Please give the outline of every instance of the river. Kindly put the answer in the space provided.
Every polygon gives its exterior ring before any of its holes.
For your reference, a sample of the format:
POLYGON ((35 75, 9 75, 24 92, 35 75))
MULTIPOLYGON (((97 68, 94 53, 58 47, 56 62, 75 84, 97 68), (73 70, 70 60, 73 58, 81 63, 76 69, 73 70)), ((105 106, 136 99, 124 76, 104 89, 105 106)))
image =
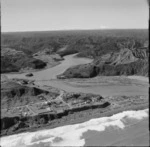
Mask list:
MULTIPOLYGON (((44 86, 51 86, 70 92, 79 92, 90 93, 99 94, 105 97, 105 96, 120 95, 148 95, 148 88, 149 86, 147 81, 138 80, 138 78, 135 79, 128 78, 128 80, 131 79, 130 80, 129 84, 115 84, 115 83, 119 81, 113 81, 114 83, 113 85, 112 83, 108 85, 103 85, 79 86, 74 84, 70 84, 70 82, 66 82, 66 80, 62 80, 56 79, 56 76, 64 72, 69 67, 81 64, 86 64, 91 62, 94 60, 87 58, 79 58, 74 56, 77 54, 72 54, 74 55, 69 55, 65 56, 63 61, 60 62, 62 63, 52 68, 41 70, 42 71, 33 72, 34 76, 32 77, 28 77, 24 76, 28 73, 16 74, 4 74, 10 79, 15 78, 22 79, 26 79, 35 80, 35 84, 37 85, 44 86), (137 80, 140 82, 138 84, 134 84, 134 81, 137 80)), ((126 82, 127 78, 127 77, 122 80, 122 81, 126 82)), ((106 80, 109 81, 110 81, 110 79, 106 80)), ((100 84, 100 81, 96 81, 99 82, 100 84)))
POLYGON ((73 55, 68 55, 64 57, 64 61, 63 59, 60 64, 51 68, 46 69, 39 71, 33 72, 34 76, 32 77, 28 77, 24 76, 28 73, 16 74, 7 74, 7 77, 10 78, 21 78, 26 79, 37 80, 35 81, 42 80, 40 81, 45 80, 43 81, 47 80, 56 79, 56 76, 62 73, 67 69, 72 66, 78 65, 81 64, 86 64, 91 62, 94 60, 87 58, 80 58, 76 57, 75 58, 76 54, 71 54, 73 55))

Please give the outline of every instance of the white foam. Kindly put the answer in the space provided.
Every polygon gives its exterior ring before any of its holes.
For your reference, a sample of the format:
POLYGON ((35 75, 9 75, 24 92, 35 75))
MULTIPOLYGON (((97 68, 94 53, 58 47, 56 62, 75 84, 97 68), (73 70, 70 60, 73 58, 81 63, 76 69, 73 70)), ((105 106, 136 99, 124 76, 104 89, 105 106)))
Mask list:
POLYGON ((125 126, 123 119, 127 117, 127 118, 131 118, 139 120, 143 119, 148 117, 148 109, 144 109, 146 110, 130 111, 125 111, 121 113, 116 114, 110 117, 107 117, 92 119, 86 122, 78 124, 59 127, 53 129, 37 131, 38 132, 31 132, 14 135, 3 137, 1 139, 0 145, 3 147, 22 147, 30 145, 35 145, 33 144, 43 142, 48 142, 53 146, 72 146, 70 145, 78 146, 82 146, 86 143, 85 142, 84 138, 81 139, 82 135, 89 130, 101 131, 105 131, 106 128, 112 126, 112 127, 116 127, 124 130, 125 126), (61 140, 57 142, 53 140, 57 137, 61 140))

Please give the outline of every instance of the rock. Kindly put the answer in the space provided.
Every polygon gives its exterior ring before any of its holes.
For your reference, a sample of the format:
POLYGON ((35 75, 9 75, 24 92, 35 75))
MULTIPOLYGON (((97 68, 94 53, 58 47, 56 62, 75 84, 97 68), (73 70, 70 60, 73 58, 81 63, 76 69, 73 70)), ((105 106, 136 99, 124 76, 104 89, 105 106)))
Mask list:
POLYGON ((92 64, 86 64, 82 65, 78 65, 70 68, 65 71, 62 75, 58 75, 57 77, 62 79, 63 78, 88 78, 93 77, 97 75, 96 67, 92 64))
POLYGON ((57 79, 64 79, 67 78, 63 75, 57 75, 57 79))
POLYGON ((32 77, 34 75, 31 73, 26 74, 27 77, 32 77))

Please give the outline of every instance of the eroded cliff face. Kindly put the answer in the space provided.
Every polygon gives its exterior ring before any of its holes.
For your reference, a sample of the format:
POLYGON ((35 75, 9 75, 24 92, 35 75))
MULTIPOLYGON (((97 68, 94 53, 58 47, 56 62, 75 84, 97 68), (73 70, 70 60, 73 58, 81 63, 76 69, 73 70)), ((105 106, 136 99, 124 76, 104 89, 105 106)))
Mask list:
POLYGON ((40 89, 35 88, 33 87, 34 88, 24 87, 20 87, 18 88, 14 88, 7 90, 2 90, 2 96, 5 97, 3 96, 12 97, 16 97, 14 96, 20 97, 26 95, 32 96, 36 96, 44 92, 45 91, 43 91, 40 89))
POLYGON ((101 105, 97 105, 89 107, 83 107, 70 110, 67 110, 61 113, 53 114, 48 114, 50 113, 38 115, 36 116, 20 118, 22 117, 6 117, 1 119, 1 128, 2 130, 1 135, 7 135, 24 131, 27 131, 31 129, 36 129, 40 127, 44 127, 44 125, 48 125, 52 127, 57 126, 62 120, 62 124, 65 121, 69 123, 69 119, 75 115, 75 116, 80 118, 80 114, 83 112, 84 113, 90 109, 94 110, 99 109, 106 109, 110 104, 109 102, 105 102, 105 103, 101 105))
POLYGON ((98 75, 112 76, 119 75, 137 75, 148 76, 148 67, 149 69, 148 62, 148 56, 149 58, 148 48, 142 48, 124 47, 122 48, 121 48, 120 52, 114 53, 113 52, 96 58, 92 63, 84 65, 79 65, 72 67, 68 69, 60 76, 58 76, 58 78, 62 76, 64 77, 62 78, 87 78, 94 77, 98 75))
POLYGON ((31 102, 36 101, 38 95, 43 94, 47 94, 48 92, 38 88, 34 87, 30 87, 21 85, 15 82, 3 82, 5 83, 1 83, 1 109, 6 109, 6 108, 10 109, 12 107, 16 106, 16 107, 18 106, 27 104, 31 102))
MULTIPOLYGON (((107 97, 103 100, 103 103, 96 105, 88 105, 80 107, 76 107, 71 109, 68 109, 62 112, 56 113, 45 113, 38 115, 31 116, 25 117, 14 116, 12 117, 7 117, 1 118, 1 135, 8 135, 25 131, 34 130, 38 129, 40 127, 44 127, 48 126, 50 128, 57 127, 57 126, 69 124, 74 122, 76 123, 81 121, 88 120, 94 117, 101 117, 113 115, 113 114, 127 110, 131 110, 144 109, 148 107, 148 97, 140 96, 111 96, 111 98, 107 97)), ((88 95, 83 95, 86 96, 88 95)))
POLYGON ((65 122, 67 118, 68 119, 68 123, 72 116, 75 115, 80 118, 80 114, 83 112, 85 113, 91 109, 93 110, 98 109, 104 109, 110 106, 110 102, 106 101, 105 100, 102 96, 93 94, 77 93, 71 93, 56 91, 52 90, 48 91, 28 85, 25 86, 13 81, 5 81, 1 83, 1 107, 3 114, 1 118, 1 129, 2 127, 1 135, 6 135, 19 132, 22 131, 26 131, 35 128, 41 127, 45 125, 55 126, 55 123, 60 122, 58 123, 65 122), (49 106, 50 110, 42 111, 44 106, 49 106), (28 112, 30 111, 30 115, 29 112, 28 115, 23 115, 28 112), (64 107, 65 104, 65 109, 64 107), (36 109, 39 108, 41 109, 36 109), (5 115, 4 113, 5 110, 5 115))

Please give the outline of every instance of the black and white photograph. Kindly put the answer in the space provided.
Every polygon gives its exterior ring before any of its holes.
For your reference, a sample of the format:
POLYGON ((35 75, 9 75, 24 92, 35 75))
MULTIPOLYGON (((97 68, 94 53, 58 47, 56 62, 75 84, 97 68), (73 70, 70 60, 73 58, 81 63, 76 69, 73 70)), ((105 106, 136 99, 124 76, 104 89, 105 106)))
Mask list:
POLYGON ((1 121, 0 138, 0 147, 76 147, 127 146, 141 146, 145 147, 150 145, 149 112, 149 17, 149 0, 0 0, 0 7, 1 51, 1 106, 0 117, 1 121))

